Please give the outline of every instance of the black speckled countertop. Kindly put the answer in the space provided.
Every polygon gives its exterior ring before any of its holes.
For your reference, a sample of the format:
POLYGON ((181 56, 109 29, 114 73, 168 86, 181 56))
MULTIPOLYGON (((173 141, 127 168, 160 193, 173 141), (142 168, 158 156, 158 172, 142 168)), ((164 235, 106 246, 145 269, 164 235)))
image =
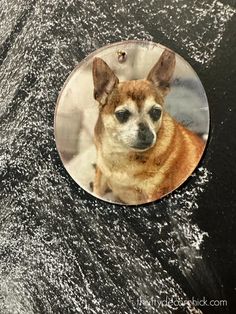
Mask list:
POLYGON ((73 313, 123 313, 202 313, 235 313, 236 255, 235 165, 236 155, 236 38, 235 1, 139 0, 103 1, 57 0, 49 1, 1 0, 0 7, 0 212, 0 314, 73 313), (200 165, 191 178, 179 189, 162 200, 145 206, 124 207, 112 205, 94 198, 78 187, 65 171, 56 150, 53 132, 53 122, 55 105, 58 94, 66 78, 72 70, 86 55, 105 44, 128 39, 151 40, 170 47, 185 58, 197 72, 205 88, 209 101, 211 116, 211 128, 208 146, 200 165), (195 307, 185 304, 187 300, 226 301, 228 305, 195 307), (159 303, 164 300, 169 304, 159 303))

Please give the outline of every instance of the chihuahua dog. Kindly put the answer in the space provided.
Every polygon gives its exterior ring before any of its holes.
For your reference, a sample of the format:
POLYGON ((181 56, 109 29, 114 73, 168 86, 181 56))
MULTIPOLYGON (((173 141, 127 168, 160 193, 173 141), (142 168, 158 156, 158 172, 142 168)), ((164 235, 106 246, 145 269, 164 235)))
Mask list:
POLYGON ((93 183, 93 192, 99 196, 103 196, 108 190, 112 191, 117 200, 127 204, 139 204, 156 200, 162 197, 179 186, 194 169, 199 161, 205 144, 199 137, 172 118, 164 109, 165 97, 168 93, 176 62, 174 52, 165 49, 157 62, 149 73, 146 79, 133 80, 120 82, 116 75, 102 59, 96 57, 93 62, 94 97, 99 105, 99 114, 94 131, 94 138, 97 151, 97 158, 95 179, 93 183))

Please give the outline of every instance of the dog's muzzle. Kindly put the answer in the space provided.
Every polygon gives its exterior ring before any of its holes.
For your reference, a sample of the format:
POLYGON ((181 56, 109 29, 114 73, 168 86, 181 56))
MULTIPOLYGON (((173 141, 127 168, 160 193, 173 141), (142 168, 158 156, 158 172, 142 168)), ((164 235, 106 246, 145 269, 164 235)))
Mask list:
POLYGON ((141 123, 137 126, 139 126, 137 140, 133 148, 141 150, 144 150, 152 146, 153 144, 154 138, 154 134, 153 134, 148 126, 149 125, 143 124, 145 123, 141 123))

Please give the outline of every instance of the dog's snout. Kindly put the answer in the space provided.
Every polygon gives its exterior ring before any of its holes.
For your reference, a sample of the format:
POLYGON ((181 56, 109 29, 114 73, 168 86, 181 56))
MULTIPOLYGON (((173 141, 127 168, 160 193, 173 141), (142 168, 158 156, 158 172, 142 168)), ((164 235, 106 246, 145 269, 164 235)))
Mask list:
POLYGON ((148 125, 142 122, 138 124, 138 128, 137 141, 134 147, 134 148, 141 149, 146 149, 152 145, 153 144, 154 136, 153 132, 150 129, 148 125))
POLYGON ((153 140, 154 136, 153 134, 147 125, 143 123, 139 123, 138 128, 139 126, 138 132, 138 136, 139 140, 140 140, 146 143, 151 143, 153 140))

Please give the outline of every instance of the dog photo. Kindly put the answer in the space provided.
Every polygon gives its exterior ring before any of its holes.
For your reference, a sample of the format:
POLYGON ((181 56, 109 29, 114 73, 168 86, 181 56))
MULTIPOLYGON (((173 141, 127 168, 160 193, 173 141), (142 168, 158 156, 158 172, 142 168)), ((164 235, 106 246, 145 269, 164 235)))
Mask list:
MULTIPOLYGON (((82 112, 74 110, 68 116, 68 112, 60 112, 61 122, 55 126, 62 126, 56 134, 56 138, 62 138, 59 149, 62 160, 67 170, 79 185, 92 194, 97 197, 111 202, 130 205, 142 204, 158 200, 179 187, 193 172, 199 163, 205 147, 208 129, 206 101, 203 94, 193 96, 198 82, 185 77, 182 81, 186 82, 184 87, 176 73, 177 55, 169 49, 161 48, 157 56, 147 68, 146 72, 141 78, 141 73, 132 75, 133 63, 127 74, 124 64, 119 68, 118 62, 109 63, 99 56, 92 56, 86 72, 90 79, 90 99, 93 98, 90 108, 94 106, 93 113, 85 114, 86 108, 82 112), (85 125, 83 132, 74 130, 73 125, 85 125), (77 147, 77 140, 81 140, 80 149, 70 150, 68 147, 77 147), (65 149, 70 139, 74 139, 69 146, 65 149), (192 104, 198 101, 198 105, 194 109, 192 104), (63 147, 63 135, 67 144, 63 147), (191 121, 193 116, 197 117, 195 122, 191 121), (121 71, 123 66, 124 73, 122 77, 121 71), (196 109, 201 113, 196 114, 196 109)), ((64 99, 69 96, 74 84, 65 94, 64 99)), ((78 105, 75 100, 74 109, 78 105)))

